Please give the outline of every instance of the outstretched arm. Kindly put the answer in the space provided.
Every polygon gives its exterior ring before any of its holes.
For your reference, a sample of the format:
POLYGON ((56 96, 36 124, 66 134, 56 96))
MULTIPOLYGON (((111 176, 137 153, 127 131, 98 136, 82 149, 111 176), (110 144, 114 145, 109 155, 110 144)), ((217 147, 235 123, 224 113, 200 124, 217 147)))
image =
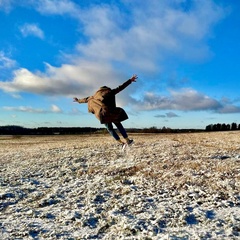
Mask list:
POLYGON ((89 98, 89 97, 84 98, 80 99, 79 99, 75 97, 73 98, 73 102, 83 103, 87 103, 89 98))
POLYGON ((114 94, 116 94, 123 90, 133 82, 136 82, 137 77, 138 78, 136 74, 135 73, 132 77, 121 85, 114 89, 113 88, 114 94))

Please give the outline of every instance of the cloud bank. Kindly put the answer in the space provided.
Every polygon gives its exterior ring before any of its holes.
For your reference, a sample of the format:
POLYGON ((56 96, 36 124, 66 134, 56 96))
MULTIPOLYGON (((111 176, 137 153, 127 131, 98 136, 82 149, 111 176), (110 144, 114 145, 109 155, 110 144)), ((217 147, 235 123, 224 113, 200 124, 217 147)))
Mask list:
POLYGON ((16 107, 4 106, 3 109, 7 111, 23 112, 32 113, 42 114, 43 113, 62 113, 61 107, 60 109, 57 105, 51 105, 51 108, 46 110, 47 109, 42 109, 34 108, 30 106, 22 106, 16 107))
POLYGON ((60 67, 56 67, 46 64, 46 72, 37 72, 33 73, 25 68, 18 69, 14 71, 14 77, 12 81, 0 82, 0 88, 9 93, 28 92, 41 95, 52 96, 64 96, 83 95, 87 95, 93 91, 93 89, 97 90, 99 86, 106 85, 106 81, 107 82, 115 83, 115 77, 120 78, 112 69, 108 64, 87 62, 82 60, 78 65, 64 64, 60 67))
MULTIPOLYGON (((147 111, 154 110, 167 110, 190 111, 210 111, 218 113, 240 113, 240 107, 235 106, 231 104, 227 104, 223 101, 219 101, 204 94, 200 93, 195 90, 191 89, 182 89, 178 92, 174 91, 170 91, 168 96, 157 95, 157 94, 150 92, 146 92, 142 100, 133 102, 132 104, 136 110, 143 110, 147 111)), ((176 116, 169 114, 168 113, 167 117, 176 117, 176 116)), ((165 115, 156 115, 156 117, 165 117, 165 115)))
MULTIPOLYGON (((81 34, 84 40, 76 42, 73 54, 68 54, 59 67, 46 63, 45 71, 31 71, 26 68, 15 69, 12 80, 0 81, 0 89, 13 95, 24 92, 48 96, 87 96, 100 86, 107 84, 111 87, 115 87, 129 77, 129 73, 155 74, 162 70, 165 61, 173 57, 182 59, 189 62, 206 60, 212 54, 206 42, 211 37, 214 26, 227 15, 225 9, 213 1, 206 0, 180 1, 176 0, 170 1, 160 1, 156 0, 146 1, 115 1, 119 4, 102 3, 97 5, 84 3, 77 4, 73 1, 67 0, 50 0, 34 1, 22 1, 20 6, 30 7, 35 11, 45 16, 62 16, 74 19, 82 30, 81 34), (124 73, 120 73, 119 69, 124 69, 124 73)), ((179 91, 170 91, 168 96, 162 96, 152 92, 145 92, 141 101, 131 98, 122 97, 122 102, 127 102, 133 105, 135 109, 144 110, 168 110, 197 111, 208 110, 221 113, 240 112, 239 107, 225 104, 193 89, 179 89, 179 91)), ((32 35, 45 41, 47 37, 37 24, 27 23, 19 29, 24 37, 32 35)), ((9 9, 20 2, 14 1, 1 1, 0 6, 5 9, 9 9)), ((0 51, 0 63, 6 67, 15 62, 3 57, 0 51)), ((135 91, 142 87, 137 85, 135 91)))

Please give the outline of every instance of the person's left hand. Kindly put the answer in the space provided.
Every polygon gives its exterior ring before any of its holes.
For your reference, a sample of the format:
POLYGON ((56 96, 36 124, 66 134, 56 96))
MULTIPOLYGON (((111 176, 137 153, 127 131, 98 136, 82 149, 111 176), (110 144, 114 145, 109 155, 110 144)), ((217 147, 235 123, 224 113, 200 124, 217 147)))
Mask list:
POLYGON ((130 78, 131 82, 136 82, 136 79, 139 77, 135 74, 130 78))

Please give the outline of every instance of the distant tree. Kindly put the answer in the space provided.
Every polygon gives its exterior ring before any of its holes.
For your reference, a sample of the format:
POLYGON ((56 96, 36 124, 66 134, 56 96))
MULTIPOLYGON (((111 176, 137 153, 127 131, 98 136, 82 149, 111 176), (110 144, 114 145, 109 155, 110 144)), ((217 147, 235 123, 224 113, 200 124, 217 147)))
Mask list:
POLYGON ((160 133, 161 131, 161 130, 154 126, 153 126, 149 128, 144 128, 142 131, 142 132, 147 133, 160 133))
POLYGON ((217 131, 221 131, 221 128, 222 124, 218 123, 217 126, 217 131))
POLYGON ((156 133, 160 131, 156 128, 158 127, 152 126, 154 127, 150 127, 149 130, 150 133, 156 133))
POLYGON ((172 132, 172 129, 171 128, 167 128, 164 126, 161 131, 163 133, 168 133, 172 132))
POLYGON ((221 130, 224 131, 226 131, 227 130, 227 126, 224 122, 221 126, 221 130))
POLYGON ((222 124, 219 123, 215 124, 211 124, 206 126, 205 130, 208 131, 225 131, 236 130, 240 130, 240 124, 235 123, 229 124, 222 123, 224 124, 222 124))
POLYGON ((21 126, 11 125, 7 125, 9 126, 2 126, 0 129, 0 134, 7 134, 11 135, 18 134, 25 134, 28 130, 21 126))
POLYGON ((231 126, 231 130, 237 130, 237 124, 236 123, 232 123, 231 126))
POLYGON ((213 125, 211 124, 206 126, 206 131, 212 131, 213 129, 213 125))

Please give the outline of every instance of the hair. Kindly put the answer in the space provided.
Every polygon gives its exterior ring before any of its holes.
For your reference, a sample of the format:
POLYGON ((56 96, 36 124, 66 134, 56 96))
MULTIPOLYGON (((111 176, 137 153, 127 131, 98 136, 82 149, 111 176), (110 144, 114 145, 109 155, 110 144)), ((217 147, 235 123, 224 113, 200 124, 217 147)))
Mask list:
POLYGON ((102 86, 102 87, 99 88, 101 89, 110 89, 110 88, 106 86, 102 86))

